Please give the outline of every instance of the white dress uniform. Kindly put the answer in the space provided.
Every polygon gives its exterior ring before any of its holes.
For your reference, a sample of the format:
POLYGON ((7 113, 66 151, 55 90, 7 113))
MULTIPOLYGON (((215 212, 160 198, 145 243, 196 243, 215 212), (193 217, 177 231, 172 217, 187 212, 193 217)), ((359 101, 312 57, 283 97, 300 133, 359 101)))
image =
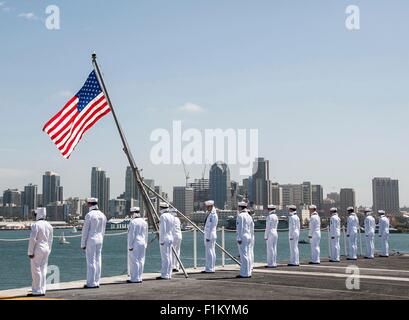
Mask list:
POLYGON ((374 254, 375 248, 374 243, 374 239, 376 224, 374 217, 372 216, 370 212, 367 212, 367 215, 364 221, 365 236, 366 242, 367 253, 366 258, 374 258, 374 254))
POLYGON ((94 287, 98 287, 100 283, 101 273, 101 266, 102 262, 101 256, 103 244, 103 240, 105 235, 106 223, 107 220, 105 215, 99 210, 97 205, 90 207, 89 212, 86 216, 82 231, 81 248, 86 248, 87 272, 87 281, 86 286, 91 288, 94 287))
POLYGON ((278 223, 278 218, 276 214, 275 215, 275 210, 272 210, 266 220, 266 224, 265 237, 267 249, 267 266, 270 267, 277 267, 277 247, 278 235, 277 231, 278 223))
POLYGON ((47 274, 48 258, 51 251, 53 239, 53 228, 48 222, 44 220, 46 216, 46 208, 40 208, 36 210, 36 222, 31 226, 31 230, 28 249, 28 255, 34 255, 34 257, 30 259, 32 279, 32 295, 45 295, 46 291, 46 278, 47 274))
POLYGON ((379 235, 381 242, 381 256, 386 257, 390 256, 389 255, 389 246, 388 242, 389 236, 389 230, 390 224, 389 220, 385 215, 383 210, 379 220, 379 235))
MULTIPOLYGON (((250 258, 250 262, 251 270, 253 270, 254 266, 254 256, 255 238, 254 229, 253 227, 252 239, 251 237, 249 252, 250 258)), ((247 211, 249 215, 253 221, 253 225, 254 223, 253 215, 247 209, 247 211)))
POLYGON ((296 212, 289 212, 289 219, 288 217, 289 225, 289 239, 290 255, 290 259, 289 264, 292 265, 299 265, 299 251, 298 246, 300 231, 300 220, 296 212))
POLYGON ((208 214, 205 225, 204 230, 204 237, 205 251, 206 257, 205 272, 215 272, 216 254, 215 248, 215 244, 217 239, 217 235, 218 217, 215 206, 213 207, 211 212, 208 214))
POLYGON ((340 219, 337 213, 336 212, 331 216, 330 221, 330 229, 329 231, 331 239, 330 242, 331 247, 330 245, 331 250, 330 255, 330 260, 335 262, 339 262, 340 260, 340 227, 341 227, 340 223, 340 219))
POLYGON ((174 238, 174 224, 175 220, 173 215, 169 212, 168 208, 161 211, 160 222, 160 248, 162 264, 161 274, 161 278, 166 279, 171 279, 172 271, 172 262, 173 258, 172 249, 174 238))
POLYGON ((354 212, 349 215, 349 216, 347 220, 347 227, 348 247, 348 258, 351 259, 356 260, 357 258, 357 236, 359 225, 359 221, 355 213, 354 212))
MULTIPOLYGON (((177 214, 175 211, 174 216, 174 229, 173 236, 174 238, 173 243, 173 247, 178 258, 180 259, 180 254, 182 238, 181 223, 180 219, 175 215, 177 214)), ((180 266, 178 260, 175 255, 174 257, 173 255, 172 267, 175 271, 179 271, 180 266)))
POLYGON ((130 275, 130 282, 142 282, 142 277, 144 268, 146 251, 148 240, 148 224, 144 219, 140 217, 135 217, 130 223, 128 229, 128 245, 129 253, 130 275))
POLYGON ((315 212, 311 215, 309 223, 309 236, 311 240, 310 244, 311 250, 311 262, 314 263, 320 263, 320 249, 321 229, 320 231, 321 225, 321 221, 319 216, 317 212, 315 212))
POLYGON ((241 244, 239 244, 240 254, 240 263, 241 261, 240 276, 243 277, 251 277, 252 271, 251 266, 252 268, 251 261, 251 252, 250 254, 251 247, 251 243, 254 236, 254 222, 252 218, 249 214, 247 210, 242 210, 237 217, 236 227, 237 233, 237 242, 241 241, 241 244))

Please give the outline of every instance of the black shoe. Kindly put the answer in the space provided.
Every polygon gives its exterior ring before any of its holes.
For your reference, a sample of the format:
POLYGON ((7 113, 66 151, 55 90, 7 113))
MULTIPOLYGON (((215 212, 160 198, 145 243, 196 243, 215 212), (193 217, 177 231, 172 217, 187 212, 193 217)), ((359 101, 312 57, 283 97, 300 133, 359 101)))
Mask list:
POLYGON ((334 263, 338 263, 341 261, 339 260, 329 260, 329 262, 334 263))
POLYGON ((246 276, 237 275, 236 278, 251 278, 251 276, 246 277, 246 276))
POLYGON ((99 288, 99 286, 91 287, 90 287, 86 285, 85 284, 83 288, 86 289, 95 289, 99 288))
POLYGON ((278 267, 276 266, 265 266, 265 268, 267 268, 274 269, 278 267))
POLYGON ((42 297, 46 295, 44 294, 34 294, 30 293, 32 294, 27 294, 27 297, 42 297))
POLYGON ((390 256, 386 255, 379 255, 379 257, 388 258, 390 256))
POLYGON ((321 263, 317 262, 309 262, 310 265, 318 265, 321 263))
POLYGON ((155 278, 157 279, 155 280, 169 280, 171 279, 164 278, 160 276, 155 278))
POLYGON ((374 257, 364 257, 364 259, 374 259, 374 257))
POLYGON ((356 260, 358 259, 354 258, 347 258, 347 260, 357 261, 356 260))
POLYGON ((212 271, 214 272, 207 271, 201 271, 202 274, 212 274, 216 272, 212 271))
POLYGON ((173 269, 172 272, 179 272, 179 269, 173 269))
POLYGON ((142 283, 142 281, 138 281, 134 282, 130 280, 125 281, 128 283, 134 284, 135 283, 142 283))
POLYGON ((299 267, 299 264, 289 264, 286 266, 293 267, 299 267))

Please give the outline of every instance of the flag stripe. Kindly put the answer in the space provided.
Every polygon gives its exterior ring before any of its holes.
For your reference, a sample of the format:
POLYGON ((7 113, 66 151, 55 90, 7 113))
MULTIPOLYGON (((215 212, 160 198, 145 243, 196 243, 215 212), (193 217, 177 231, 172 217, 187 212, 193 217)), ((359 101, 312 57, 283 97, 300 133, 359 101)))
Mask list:
POLYGON ((72 110, 76 109, 77 104, 78 102, 78 98, 76 97, 74 97, 70 103, 65 105, 64 107, 61 111, 61 114, 57 117, 55 117, 55 119, 47 125, 44 128, 44 130, 47 134, 54 130, 56 126, 59 123, 63 120, 65 119, 67 113, 73 112, 72 111, 72 110))
POLYGON ((82 138, 83 134, 93 126, 97 121, 110 112, 110 108, 108 106, 101 112, 103 113, 98 114, 96 118, 90 122, 87 123, 89 123, 84 129, 79 136, 78 135, 76 140, 77 140, 71 147, 69 151, 64 154, 69 156, 75 148, 76 146, 82 138))
POLYGON ((61 150, 63 150, 67 144, 68 143, 73 139, 74 139, 79 129, 83 124, 83 123, 87 121, 88 117, 92 116, 92 113, 96 110, 102 106, 102 104, 106 103, 105 99, 97 105, 91 105, 86 108, 83 112, 79 114, 73 122, 72 127, 71 125, 69 134, 56 146, 61 150))
POLYGON ((68 140, 60 147, 59 146, 60 151, 64 153, 65 151, 69 149, 82 131, 83 129, 86 125, 88 120, 98 114, 107 106, 107 102, 106 101, 104 102, 98 106, 91 108, 85 117, 79 122, 68 140))
POLYGON ((71 98, 58 113, 54 116, 44 125, 43 129, 45 132, 45 128, 47 127, 59 117, 60 117, 66 108, 73 103, 73 101, 78 98, 75 96, 71 98))

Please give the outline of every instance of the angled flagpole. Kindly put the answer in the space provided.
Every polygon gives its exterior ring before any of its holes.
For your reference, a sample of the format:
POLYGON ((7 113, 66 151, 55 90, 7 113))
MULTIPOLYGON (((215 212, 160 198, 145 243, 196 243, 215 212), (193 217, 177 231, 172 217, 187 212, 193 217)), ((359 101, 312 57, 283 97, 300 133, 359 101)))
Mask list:
MULTIPOLYGON (((159 229, 158 222, 160 219, 156 209, 152 202, 146 189, 145 184, 131 152, 123 131, 116 114, 112 104, 108 93, 100 70, 97 62, 97 58, 96 53, 92 53, 92 61, 97 78, 103 92, 106 98, 111 111, 123 145, 123 150, 126 155, 133 173, 135 180, 136 181, 140 191, 141 191, 143 200, 147 208, 148 216, 151 220, 155 229, 157 237, 159 237, 159 229)), ((186 278, 188 278, 188 275, 184 267, 173 246, 172 247, 172 251, 174 255, 178 261, 183 271, 186 278)))

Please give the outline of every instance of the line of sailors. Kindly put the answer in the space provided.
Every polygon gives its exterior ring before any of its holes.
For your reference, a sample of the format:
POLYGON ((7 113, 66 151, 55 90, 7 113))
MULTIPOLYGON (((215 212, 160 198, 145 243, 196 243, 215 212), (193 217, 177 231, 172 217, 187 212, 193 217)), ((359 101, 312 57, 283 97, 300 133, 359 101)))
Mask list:
MULTIPOLYGON (((85 217, 84 225, 82 230, 81 247, 86 252, 87 272, 87 281, 83 288, 99 288, 101 275, 101 255, 107 219, 105 215, 98 209, 98 198, 87 198, 89 212, 85 217)), ((35 212, 36 222, 32 225, 28 250, 28 254, 31 263, 32 281, 32 296, 43 296, 46 292, 46 281, 48 258, 51 251, 53 236, 53 228, 46 220, 46 208, 38 208, 35 212)), ((157 280, 170 280, 173 272, 178 272, 180 268, 180 250, 182 238, 181 224, 176 211, 170 210, 168 203, 164 202, 160 204, 159 241, 162 265, 161 274, 157 280)), ((133 218, 128 227, 128 241, 130 276, 128 283, 141 283, 145 260, 145 255, 148 242, 148 224, 142 217, 138 206, 130 209, 133 218)), ((251 278, 254 263, 254 251, 255 239, 252 212, 248 210, 246 202, 239 202, 236 223, 236 239, 240 256, 240 272, 237 278, 251 278)), ((213 199, 205 202, 207 215, 204 228, 204 241, 206 261, 203 273, 215 273, 216 253, 215 248, 217 237, 218 216, 213 199)), ((276 206, 268 205, 269 214, 266 220, 265 236, 267 251, 267 268, 277 268, 278 218, 276 214, 276 206)), ((301 228, 296 206, 291 205, 288 209, 290 259, 287 266, 300 266, 298 245, 301 228)), ((311 248, 311 255, 310 264, 320 264, 321 221, 315 205, 310 206, 309 236, 311 248)), ((340 247, 339 243, 341 232, 340 220, 336 208, 332 208, 329 230, 330 242, 330 262, 340 262, 340 247)), ((357 260, 357 239, 359 222, 352 206, 347 209, 349 216, 347 222, 348 252, 348 260, 357 260)), ((365 258, 374 259, 375 220, 370 209, 365 209, 366 217, 364 222, 367 253, 365 258)), ((389 253, 388 241, 389 233, 389 220, 385 215, 385 211, 379 210, 379 235, 381 242, 381 257, 388 257, 389 253)))

